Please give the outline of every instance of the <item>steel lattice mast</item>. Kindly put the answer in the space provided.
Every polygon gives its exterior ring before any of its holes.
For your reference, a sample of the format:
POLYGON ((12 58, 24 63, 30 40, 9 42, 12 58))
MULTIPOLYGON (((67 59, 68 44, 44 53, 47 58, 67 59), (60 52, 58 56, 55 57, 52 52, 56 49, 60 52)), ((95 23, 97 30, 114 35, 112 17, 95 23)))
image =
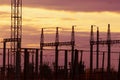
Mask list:
POLYGON ((21 45, 22 31, 22 0, 11 0, 11 52, 15 54, 14 60, 15 64, 14 62, 15 66, 15 77, 16 75, 15 80, 20 80, 20 71, 21 67, 20 66, 21 62, 20 53, 21 49, 21 45))
POLYGON ((12 42, 11 41, 11 45, 12 53, 13 51, 16 52, 17 50, 17 49, 21 48, 21 44, 22 30, 22 0, 11 0, 11 39, 15 40, 12 42))

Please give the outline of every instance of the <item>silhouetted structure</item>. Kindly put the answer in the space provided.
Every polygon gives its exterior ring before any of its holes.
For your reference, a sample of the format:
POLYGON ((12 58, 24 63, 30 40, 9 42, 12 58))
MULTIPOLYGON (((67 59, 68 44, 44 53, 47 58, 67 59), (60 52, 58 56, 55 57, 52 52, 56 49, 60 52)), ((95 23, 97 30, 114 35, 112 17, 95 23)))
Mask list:
POLYGON ((90 57, 90 70, 92 70, 92 67, 93 63, 92 65, 93 60, 93 56, 92 58, 93 52, 93 45, 97 45, 97 68, 98 66, 98 59, 99 53, 98 55, 99 51, 99 45, 107 45, 108 47, 108 56, 107 60, 108 58, 107 63, 107 70, 110 71, 111 61, 110 57, 111 59, 111 53, 110 55, 111 51, 111 44, 116 44, 120 43, 120 40, 111 40, 110 28, 110 24, 108 24, 108 29, 107 36, 107 40, 100 40, 99 42, 99 31, 97 31, 97 41, 94 41, 93 34, 93 26, 91 26, 91 34, 90 47, 91 54, 90 57))
MULTIPOLYGON (((74 47, 75 43, 74 36, 74 27, 73 25, 72 30, 71 41, 67 42, 60 42, 59 39, 59 27, 56 28, 56 37, 55 42, 48 43, 44 43, 44 36, 43 32, 44 34, 43 29, 42 27, 41 35, 40 48, 41 49, 40 52, 40 59, 41 57, 40 61, 40 65, 42 65, 43 62, 42 61, 43 47, 46 47, 49 46, 47 47, 51 46, 55 46, 55 70, 56 80, 57 78, 58 74, 57 76, 58 72, 58 55, 59 57, 58 49, 59 51, 58 47, 61 46, 71 46, 72 52, 71 60, 72 59, 71 61, 72 65, 73 65, 74 59, 74 47)), ((72 72, 73 69, 71 69, 71 74, 73 74, 73 70, 72 72)), ((72 66, 72 67, 73 67, 73 66, 72 66)))
POLYGON ((66 42, 60 42, 59 39, 59 27, 56 27, 56 33, 55 40, 54 42, 46 43, 44 41, 44 28, 41 29, 41 35, 40 44, 40 48, 21 48, 22 32, 22 0, 11 0, 11 34, 10 38, 3 39, 3 63, 1 68, 0 69, 0 80, 119 80, 120 78, 120 58, 119 56, 119 61, 118 72, 115 71, 111 69, 111 44, 116 44, 120 43, 120 40, 111 40, 110 25, 109 23, 108 26, 107 39, 105 40, 99 40, 99 29, 97 26, 97 36, 95 41, 94 38, 94 33, 93 29, 94 25, 91 25, 90 40, 90 51, 87 52, 90 52, 90 70, 86 70, 85 67, 85 65, 83 59, 83 54, 84 50, 79 50, 75 49, 75 32, 74 27, 76 26, 72 26, 71 39, 70 41, 66 42), (50 69, 52 68, 47 64, 46 65, 43 61, 44 52, 43 54, 44 47, 52 47, 50 46, 55 47, 55 64, 51 66, 54 66, 54 69, 50 69), (99 49, 99 45, 107 45, 108 50, 107 53, 107 70, 106 72, 104 68, 105 58, 105 52, 103 52, 102 67, 102 69, 100 69, 99 64, 99 54, 100 50, 99 49), (63 66, 59 66, 59 46, 68 46, 72 49, 69 50, 63 49, 64 57, 64 64, 63 66), (93 69, 93 57, 94 49, 93 51, 94 45, 96 45, 96 69, 93 69), (68 64, 68 52, 72 53, 71 54, 71 61, 69 67, 68 64), (10 43, 10 47, 7 52, 7 44, 9 41, 10 43), (25 64, 21 64, 21 56, 23 56, 23 63, 25 64), (81 53, 80 60, 79 62, 79 52, 81 53), (7 55, 8 52, 8 57, 7 59, 7 55))

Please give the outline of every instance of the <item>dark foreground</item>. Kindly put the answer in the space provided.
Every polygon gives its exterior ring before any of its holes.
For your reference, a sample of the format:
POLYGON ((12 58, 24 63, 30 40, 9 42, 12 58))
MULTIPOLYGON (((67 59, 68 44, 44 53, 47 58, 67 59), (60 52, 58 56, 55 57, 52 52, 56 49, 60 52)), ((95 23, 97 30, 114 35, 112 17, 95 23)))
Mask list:
POLYGON ((11 67, 8 69, 9 68, 5 69, 5 71, 1 68, 0 76, 0 80, 120 80, 120 73, 115 71, 112 68, 109 72, 102 69, 98 69, 94 70, 91 72, 89 70, 85 70, 84 67, 80 67, 80 65, 78 68, 74 68, 73 70, 62 68, 64 67, 59 67, 57 71, 56 73, 56 71, 51 69, 48 65, 43 65, 41 68, 40 67, 38 72, 35 72, 34 68, 31 64, 26 70, 21 70, 21 72, 18 78, 20 79, 15 79, 17 78, 16 75, 14 68, 11 67))

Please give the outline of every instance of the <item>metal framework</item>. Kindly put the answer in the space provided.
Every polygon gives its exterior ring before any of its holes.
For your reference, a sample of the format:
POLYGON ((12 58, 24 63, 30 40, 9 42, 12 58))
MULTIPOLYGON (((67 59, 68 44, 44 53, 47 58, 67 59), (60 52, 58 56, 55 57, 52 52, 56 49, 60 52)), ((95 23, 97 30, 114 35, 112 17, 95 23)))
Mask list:
MULTIPOLYGON (((73 44, 70 42, 59 42, 58 45, 61 46, 68 46, 73 44)), ((49 46, 53 46, 57 45, 53 42, 51 43, 44 43, 43 45, 44 47, 49 46)))
POLYGON ((11 39, 16 39, 16 41, 11 42, 11 51, 14 52, 18 51, 21 47, 21 43, 22 33, 22 0, 11 0, 11 39))
MULTIPOLYGON (((59 49, 58 47, 61 46, 71 46, 72 53, 71 58, 71 62, 73 66, 74 59, 75 55, 74 57, 74 48, 75 44, 75 40, 74 36, 75 38, 74 31, 74 26, 72 26, 72 32, 71 37, 71 41, 65 42, 60 42, 59 39, 59 27, 56 28, 56 35, 55 42, 48 43, 44 43, 44 34, 43 27, 41 31, 41 35, 40 48, 40 64, 41 66, 43 62, 42 62, 43 48, 44 47, 56 46, 55 47, 55 67, 56 79, 57 77, 58 63, 59 49)), ((73 68, 73 67, 72 66, 72 68, 73 68)))
POLYGON ((5 67, 6 59, 5 61, 6 55, 6 43, 9 42, 11 43, 10 47, 12 48, 10 50, 11 54, 14 54, 14 59, 15 73, 15 77, 16 75, 15 79, 18 80, 20 79, 20 72, 21 66, 20 68, 21 63, 21 59, 20 55, 21 49, 21 45, 22 31, 22 0, 11 0, 11 34, 10 38, 7 38, 3 40, 4 49, 3 52, 3 68, 5 71, 5 67))
POLYGON ((15 39, 18 41, 15 41, 11 42, 11 53, 12 51, 15 55, 15 61, 14 59, 15 63, 15 78, 16 80, 20 80, 20 75, 21 69, 20 65, 21 67, 21 56, 20 58, 21 45, 22 31, 22 0, 11 0, 11 39, 15 39))
POLYGON ((111 66, 110 68, 111 64, 111 45, 114 44, 120 44, 120 40, 111 40, 110 28, 110 24, 108 24, 108 29, 107 36, 107 40, 99 40, 99 29, 97 29, 97 38, 96 42, 94 39, 93 28, 93 24, 91 27, 91 33, 90 46, 90 69, 92 72, 93 64, 93 46, 96 45, 97 46, 96 49, 97 47, 96 52, 97 52, 96 57, 97 55, 96 59, 97 59, 96 63, 96 67, 98 70, 99 58, 99 45, 107 45, 108 50, 107 63, 107 70, 110 71, 111 66))
MULTIPOLYGON (((120 40, 110 40, 110 43, 113 44, 120 44, 120 40)), ((104 45, 108 44, 108 41, 104 40, 100 40, 99 43, 99 44, 104 45)), ((97 41, 90 42, 94 45, 98 44, 97 43, 97 41)))

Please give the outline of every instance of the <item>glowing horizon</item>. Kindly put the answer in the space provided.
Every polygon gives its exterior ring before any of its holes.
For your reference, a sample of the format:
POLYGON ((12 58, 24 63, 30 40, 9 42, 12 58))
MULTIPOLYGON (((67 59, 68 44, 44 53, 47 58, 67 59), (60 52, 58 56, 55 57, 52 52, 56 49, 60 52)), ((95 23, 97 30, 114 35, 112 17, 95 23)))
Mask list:
MULTIPOLYGON (((76 25, 76 26, 80 27, 80 31, 89 31, 89 27, 92 25, 96 25, 101 28, 101 31, 106 31, 107 24, 111 24, 112 31, 115 32, 119 32, 119 29, 118 29, 120 25, 117 21, 119 21, 120 19, 120 13, 112 12, 106 12, 108 11, 104 12, 72 12, 66 11, 52 10, 37 8, 35 8, 23 7, 23 24, 24 28, 26 26, 34 27, 35 28, 39 28, 39 29, 43 27, 58 27, 56 26, 62 27, 71 28, 72 25, 76 25)), ((8 26, 10 26, 10 6, 9 6, 3 5, 5 6, 0 6, 0 11, 1 13, 0 18, 2 18, 2 21, 0 21, 1 24, 0 25, 3 26, 5 25, 8 26), (6 24, 7 24, 9 25, 7 25, 6 24)))

